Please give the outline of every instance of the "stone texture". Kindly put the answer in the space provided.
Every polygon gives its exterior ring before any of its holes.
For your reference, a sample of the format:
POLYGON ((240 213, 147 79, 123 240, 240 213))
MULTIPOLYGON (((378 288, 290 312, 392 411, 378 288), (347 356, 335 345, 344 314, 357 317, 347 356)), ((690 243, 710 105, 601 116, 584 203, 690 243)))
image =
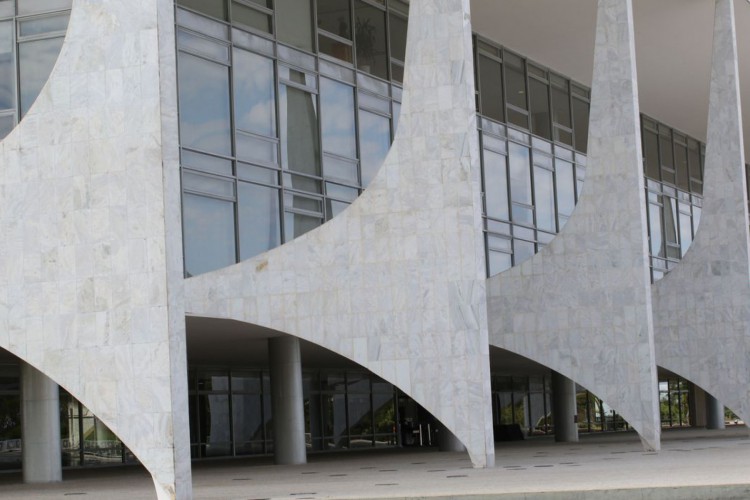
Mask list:
POLYGON ((133 451, 153 476, 159 498, 191 498, 184 328, 180 294, 182 261, 175 245, 179 240, 179 186, 176 159, 176 113, 174 94, 174 36, 170 33, 172 1, 166 0, 75 0, 61 57, 38 99, 16 129, 0 143, 0 286, 0 348, 6 349, 53 379, 89 408, 133 451), (171 97, 162 107, 161 94, 165 89, 171 97), (172 58, 163 51, 171 46, 172 58), (162 146, 166 136, 170 148, 162 146))
POLYGON ((62 481, 61 443, 59 391, 59 386, 46 376, 28 364, 22 363, 21 367, 22 429, 22 463, 24 483, 43 483, 62 481))
POLYGON ((186 310, 189 315, 234 319, 275 329, 317 343, 358 363, 399 387, 432 413, 465 444, 476 467, 494 463, 491 413, 479 156, 475 109, 469 0, 411 0, 403 102, 398 133, 383 166, 364 194, 340 215, 323 226, 287 244, 240 264, 185 280, 186 310))
POLYGON ((657 364, 692 381, 737 413, 745 421, 750 418, 750 285, 749 279, 747 198, 744 173, 744 153, 736 38, 734 19, 734 6, 731 0, 717 0, 704 179, 704 201, 700 224, 693 243, 678 266, 653 286, 654 322, 657 364))
POLYGON ((646 448, 659 449, 660 434, 647 249, 645 203, 631 0, 599 0, 591 109, 587 175, 583 191, 575 211, 561 233, 549 245, 531 259, 488 280, 488 307, 490 343, 542 363, 591 390, 624 417, 639 433, 646 448))

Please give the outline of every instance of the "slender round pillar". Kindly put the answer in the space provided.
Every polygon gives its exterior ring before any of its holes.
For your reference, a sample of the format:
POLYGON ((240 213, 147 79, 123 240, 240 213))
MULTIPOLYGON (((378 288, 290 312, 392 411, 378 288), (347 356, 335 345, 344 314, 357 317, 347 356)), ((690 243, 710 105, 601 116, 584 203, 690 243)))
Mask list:
POLYGON ((59 403, 59 389, 57 384, 48 377, 30 365, 22 362, 21 366, 22 430, 22 466, 24 483, 45 483, 62 481, 60 414, 59 403))
POLYGON ((578 442, 578 429, 576 421, 577 410, 576 401, 576 386, 574 381, 552 370, 551 384, 552 394, 552 407, 554 421, 555 439, 558 442, 578 442))
POLYGON ((708 393, 705 393, 706 401, 706 429, 718 430, 725 429, 725 422, 724 407, 719 400, 708 393))
POLYGON ((269 353, 272 410, 274 427, 274 455, 275 463, 281 465, 306 464, 306 449, 304 419, 303 394, 299 338, 287 336, 271 338, 268 343, 269 353))

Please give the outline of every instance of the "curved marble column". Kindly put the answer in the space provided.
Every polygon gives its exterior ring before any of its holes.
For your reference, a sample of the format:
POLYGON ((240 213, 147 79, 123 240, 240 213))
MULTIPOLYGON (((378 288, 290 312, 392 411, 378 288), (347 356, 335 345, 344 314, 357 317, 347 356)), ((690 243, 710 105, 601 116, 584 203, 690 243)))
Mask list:
POLYGON ((733 2, 729 0, 716 0, 713 58, 710 91, 707 146, 704 168, 704 197, 700 225, 690 248, 678 266, 653 286, 654 322, 657 364, 692 381, 731 409, 747 422, 750 417, 750 276, 747 205, 744 167, 744 152, 736 39, 733 2))
POLYGON ((537 361, 586 387, 613 407, 638 431, 646 448, 658 449, 661 444, 653 338, 649 270, 646 243, 646 218, 631 0, 599 0, 597 24, 586 181, 577 207, 561 233, 545 248, 531 259, 488 280, 488 308, 490 343, 537 361))
POLYGON ((0 340, 0 345, 55 381, 83 403, 120 438, 152 474, 159 498, 191 498, 191 489, 183 310, 180 295, 182 265, 180 243, 180 218, 175 99, 162 98, 162 86, 174 93, 174 45, 172 1, 129 2, 74 0, 66 41, 49 80, 25 118, 0 144, 0 340), (160 75, 173 75, 170 81, 160 81, 160 75))
POLYGON ((382 167, 363 195, 341 214, 321 227, 280 247, 236 265, 185 280, 186 310, 189 315, 234 319, 275 329, 314 342, 357 362, 402 389, 435 416, 465 444, 476 467, 490 465, 494 460, 487 333, 479 157, 475 109, 469 0, 411 0, 410 9, 403 102, 397 137, 382 167))

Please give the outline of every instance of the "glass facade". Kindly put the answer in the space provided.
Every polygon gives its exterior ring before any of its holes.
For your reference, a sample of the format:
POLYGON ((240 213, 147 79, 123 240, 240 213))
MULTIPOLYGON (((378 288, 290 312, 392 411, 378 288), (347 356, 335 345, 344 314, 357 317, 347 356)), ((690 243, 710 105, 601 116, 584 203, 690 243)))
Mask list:
POLYGON ((60 51, 67 28, 72 0, 0 0, 0 139, 4 138, 27 112, 37 97, 48 78, 60 51))
POLYGON ((371 181, 389 150, 395 131, 400 106, 408 6, 400 0, 324 0, 210 1, 180 0, 176 9, 178 60, 178 94, 182 173, 185 274, 191 276, 221 268, 261 253, 314 229, 345 209, 371 181))
MULTIPOLYGON (((585 180, 590 90, 478 36, 475 40, 476 83, 482 155, 487 266, 487 276, 492 276, 528 259, 551 241, 571 216, 585 180)), ((702 204, 703 166, 704 147, 700 142, 643 115, 641 121, 650 249, 650 263, 653 281, 660 279, 684 256, 693 240, 699 222, 702 204)))
MULTIPOLYGON (((524 435, 532 435, 553 433, 553 428, 550 381, 549 377, 541 376, 527 376, 493 375, 491 379, 492 393, 493 425, 498 426, 518 426, 524 435)), ((499 437, 503 432, 497 432, 499 437)))
MULTIPOLYGON (((267 370, 194 369, 189 374, 189 391, 191 449, 193 457, 237 456, 273 453, 273 418, 271 405, 270 380, 267 370)), ((397 444, 397 418, 396 393, 392 385, 371 374, 351 371, 321 371, 303 371, 303 388, 306 442, 308 450, 318 451, 389 446, 397 444)))

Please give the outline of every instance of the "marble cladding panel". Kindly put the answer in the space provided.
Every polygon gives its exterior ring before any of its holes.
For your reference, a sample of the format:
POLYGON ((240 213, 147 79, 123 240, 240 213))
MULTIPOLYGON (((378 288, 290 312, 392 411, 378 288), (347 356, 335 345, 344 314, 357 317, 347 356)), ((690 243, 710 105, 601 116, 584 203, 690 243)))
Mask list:
POLYGON ((42 93, 18 126, 0 144, 0 325, 0 346, 26 361, 68 390, 118 435, 153 475, 159 498, 191 498, 190 487, 184 347, 184 315, 180 296, 182 260, 167 243, 165 216, 171 226, 179 226, 179 189, 174 185, 176 173, 176 130, 162 130, 163 115, 176 123, 176 104, 161 104, 162 88, 174 87, 174 77, 166 84, 160 80, 160 70, 174 75, 174 35, 159 33, 173 24, 169 0, 74 0, 68 31, 57 63, 42 93), (172 46, 172 59, 160 58, 160 47, 172 46), (165 181, 178 193, 165 202, 165 181), (162 170, 162 157, 170 161, 171 179, 162 170), (163 136, 171 145, 168 156, 162 146, 163 136), (186 442, 174 444, 176 434, 186 442))
POLYGON ((230 267, 185 280, 187 315, 228 318, 268 327, 314 342, 357 362, 404 390, 433 414, 465 444, 476 467, 490 465, 495 461, 492 433, 478 145, 475 116, 469 0, 411 0, 403 102, 397 136, 383 166, 364 194, 340 215, 319 228, 269 252, 230 267))
POLYGON ((653 285, 654 323, 657 364, 697 384, 745 420, 750 418, 750 313, 750 267, 748 259, 748 233, 747 200, 744 171, 744 153, 734 10, 732 0, 716 0, 714 40, 704 180, 704 202, 700 225, 692 245, 677 268, 653 285))
POLYGON ((659 449, 660 435, 647 248, 645 239, 646 225, 637 85, 633 36, 632 7, 630 0, 599 0, 591 108, 588 163, 586 185, 576 209, 562 232, 545 248, 529 260, 488 280, 488 307, 490 344, 525 356, 543 364, 583 385, 614 408, 639 432, 646 448, 659 449))

